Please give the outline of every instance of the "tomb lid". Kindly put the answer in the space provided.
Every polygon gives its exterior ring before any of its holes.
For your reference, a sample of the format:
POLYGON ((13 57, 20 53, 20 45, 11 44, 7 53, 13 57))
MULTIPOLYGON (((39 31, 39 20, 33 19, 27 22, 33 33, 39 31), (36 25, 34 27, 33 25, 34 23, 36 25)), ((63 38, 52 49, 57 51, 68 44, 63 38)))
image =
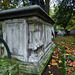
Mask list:
POLYGON ((11 9, 0 11, 0 21, 6 20, 9 19, 24 18, 23 17, 25 18, 28 17, 36 16, 44 20, 49 23, 54 24, 54 22, 44 10, 38 5, 33 5, 31 6, 26 6, 21 8, 17 8, 11 9))

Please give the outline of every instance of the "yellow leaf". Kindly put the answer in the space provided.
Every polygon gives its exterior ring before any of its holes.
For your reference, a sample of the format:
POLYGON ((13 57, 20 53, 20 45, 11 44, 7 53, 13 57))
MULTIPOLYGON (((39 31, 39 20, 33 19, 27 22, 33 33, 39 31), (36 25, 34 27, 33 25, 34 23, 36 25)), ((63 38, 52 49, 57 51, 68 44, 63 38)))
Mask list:
POLYGON ((49 68, 51 65, 48 65, 49 68))
POLYGON ((48 73, 51 73, 51 71, 48 71, 48 73))
POLYGON ((59 63, 62 63, 61 59, 60 61, 59 59, 59 63))
POLYGON ((71 70, 68 70, 68 72, 71 72, 71 70))
POLYGON ((70 54, 65 54, 68 55, 70 54))
POLYGON ((71 51, 70 50, 66 50, 66 52, 71 53, 71 51))
POLYGON ((56 63, 52 63, 52 65, 59 65, 56 63))
POLYGON ((49 70, 50 69, 50 65, 48 65, 49 70))
POLYGON ((74 69, 74 67, 71 67, 71 69, 74 69))

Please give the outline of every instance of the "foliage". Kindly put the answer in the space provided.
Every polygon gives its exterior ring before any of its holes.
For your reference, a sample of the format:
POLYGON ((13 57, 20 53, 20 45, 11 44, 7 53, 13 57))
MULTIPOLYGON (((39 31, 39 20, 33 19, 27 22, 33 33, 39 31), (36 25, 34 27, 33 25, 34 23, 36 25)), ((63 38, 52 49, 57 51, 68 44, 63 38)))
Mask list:
POLYGON ((75 16, 71 16, 73 17, 69 20, 68 25, 66 28, 69 29, 75 29, 75 16))
POLYGON ((5 57, 3 57, 1 58, 0 56, 0 75, 18 75, 18 70, 19 72, 18 67, 19 65, 18 64, 15 60, 11 59, 10 60, 5 57))
POLYGON ((18 5, 18 0, 12 1, 14 0, 10 1, 12 0, 0 0, 0 8, 1 10, 6 9, 4 10, 11 8, 16 8, 16 5, 18 5))
POLYGON ((75 24, 74 22, 75 22, 74 16, 73 18, 74 14, 74 0, 62 0, 62 1, 57 7, 56 5, 54 12, 55 10, 55 16, 54 14, 53 18, 56 22, 56 25, 60 25, 61 27, 66 28, 70 23, 71 27, 75 24))
POLYGON ((28 0, 21 0, 23 1, 17 0, 0 0, 0 10, 4 10, 12 8, 16 8, 21 7, 28 5, 28 0))
POLYGON ((49 17, 50 15, 51 19, 54 14, 51 8, 49 10, 49 17))

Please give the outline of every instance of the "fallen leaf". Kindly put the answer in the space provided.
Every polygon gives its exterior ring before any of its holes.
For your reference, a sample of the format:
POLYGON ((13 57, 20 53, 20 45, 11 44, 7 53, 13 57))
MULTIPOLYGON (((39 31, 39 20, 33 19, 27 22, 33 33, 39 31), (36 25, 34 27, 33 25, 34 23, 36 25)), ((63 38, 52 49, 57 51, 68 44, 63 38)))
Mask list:
POLYGON ((62 69, 64 67, 59 67, 57 68, 62 69))
POLYGON ((74 67, 71 67, 71 71, 74 71, 74 67))
POLYGON ((57 62, 53 59, 52 59, 52 63, 57 62))
POLYGON ((62 61, 60 60, 57 62, 62 63, 62 61))
POLYGON ((71 64, 66 64, 66 66, 69 66, 71 64))
POLYGON ((73 65, 75 65, 75 59, 73 62, 73 65))
POLYGON ((48 65, 49 70, 50 68, 50 66, 52 65, 48 65))
POLYGON ((64 54, 67 55, 71 55, 69 54, 64 54))
POLYGON ((74 69, 74 67, 71 67, 71 69, 74 69))
POLYGON ((52 63, 52 65, 59 65, 56 63, 52 63))
POLYGON ((55 54, 56 52, 57 51, 52 52, 55 54))
POLYGON ((51 65, 48 65, 49 68, 51 65))
POLYGON ((48 73, 51 73, 51 71, 48 71, 48 73))
POLYGON ((73 66, 74 67, 75 67, 74 63, 73 66))
POLYGON ((73 66, 73 63, 71 61, 70 66, 73 66))
POLYGON ((20 74, 23 75, 23 74, 24 73, 20 74))
POLYGON ((71 72, 71 70, 68 70, 68 72, 71 72))

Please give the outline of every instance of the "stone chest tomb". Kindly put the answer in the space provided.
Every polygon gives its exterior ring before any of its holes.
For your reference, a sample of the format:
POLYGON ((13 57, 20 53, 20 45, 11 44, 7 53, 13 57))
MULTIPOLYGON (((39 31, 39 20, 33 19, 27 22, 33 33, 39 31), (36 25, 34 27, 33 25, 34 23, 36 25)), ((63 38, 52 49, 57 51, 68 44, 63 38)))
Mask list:
MULTIPOLYGON (((6 10, 0 12, 0 21, 2 24, 3 38, 7 43, 9 47, 11 54, 12 57, 15 57, 20 60, 19 71, 20 73, 18 74, 23 73, 30 73, 30 74, 34 73, 34 75, 41 75, 41 74, 43 71, 52 53, 54 45, 52 41, 52 39, 51 28, 54 23, 54 22, 45 12, 41 7, 37 5, 32 5, 34 6, 29 6, 21 8, 12 9, 6 10)), ((7 55, 7 52, 4 52, 4 55, 7 55)))

